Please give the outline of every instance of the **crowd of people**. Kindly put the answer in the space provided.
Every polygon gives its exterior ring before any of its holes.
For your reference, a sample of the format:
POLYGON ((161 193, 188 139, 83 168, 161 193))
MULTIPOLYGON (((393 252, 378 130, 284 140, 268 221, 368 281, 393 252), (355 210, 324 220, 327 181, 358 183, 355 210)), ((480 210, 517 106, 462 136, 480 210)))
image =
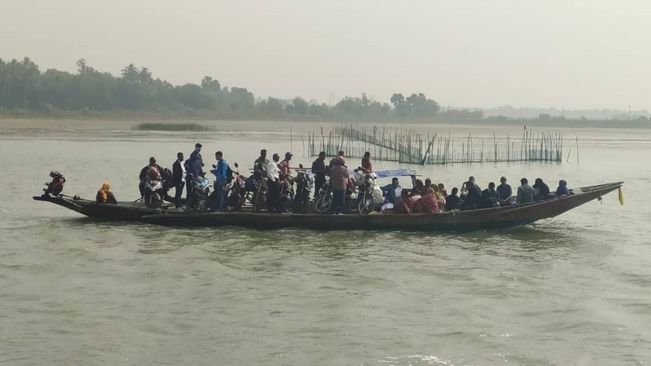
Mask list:
MULTIPOLYGON (((382 211, 404 214, 421 213, 432 213, 454 210, 467 210, 519 204, 526 204, 552 197, 570 194, 566 180, 561 180, 555 192, 551 192, 548 185, 539 177, 531 187, 526 178, 522 178, 515 195, 505 176, 501 177, 499 186, 491 181, 483 191, 471 175, 459 188, 453 187, 449 193, 443 183, 434 184, 430 178, 423 180, 413 178, 413 188, 402 188, 397 177, 392 178, 391 183, 381 187, 383 198, 382 211)), ((158 195, 160 199, 172 202, 177 208, 182 207, 184 202, 188 208, 194 191, 200 189, 197 184, 205 182, 205 164, 201 154, 202 145, 198 142, 187 160, 182 152, 178 152, 171 171, 158 165, 155 158, 151 157, 147 166, 142 168, 139 175, 139 190, 141 199, 148 207, 152 201, 152 195, 158 195), (174 197, 169 196, 168 191, 174 188, 174 197), (185 190, 186 196, 185 201, 182 196, 185 190)), ((292 152, 286 152, 282 161, 279 154, 273 154, 270 161, 267 157, 267 152, 264 148, 253 164, 252 175, 246 180, 248 189, 253 190, 261 184, 266 184, 266 209, 270 212, 281 213, 287 210, 283 202, 283 193, 289 191, 294 182, 293 170, 290 164, 293 156, 292 152)), ((310 169, 314 184, 314 201, 320 195, 332 195, 331 213, 340 214, 346 211, 345 200, 355 188, 346 163, 345 153, 341 151, 326 164, 326 152, 321 152, 313 163, 310 169), (327 183, 327 190, 323 190, 327 183)), ((210 171, 214 176, 214 199, 209 209, 222 212, 227 209, 228 187, 235 174, 221 151, 217 151, 210 171)), ((118 203, 110 190, 110 185, 106 182, 97 193, 97 202, 106 203, 118 203)), ((367 175, 373 174, 373 167, 370 153, 366 152, 363 157, 360 166, 355 170, 367 175)), ((300 171, 305 171, 300 164, 300 171)))

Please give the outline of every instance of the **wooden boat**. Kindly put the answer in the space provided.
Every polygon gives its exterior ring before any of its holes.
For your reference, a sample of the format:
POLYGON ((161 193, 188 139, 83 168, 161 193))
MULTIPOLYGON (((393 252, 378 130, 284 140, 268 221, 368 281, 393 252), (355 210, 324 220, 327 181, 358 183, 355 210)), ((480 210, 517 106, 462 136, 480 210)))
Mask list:
POLYGON ((165 212, 159 210, 146 208, 138 204, 120 201, 117 205, 98 204, 93 201, 65 196, 34 196, 34 200, 51 202, 90 217, 113 220, 142 222, 166 226, 203 226, 207 227, 236 226, 264 229, 271 229, 291 227, 324 230, 394 230, 417 231, 464 231, 503 228, 529 224, 542 219, 551 218, 591 201, 620 188, 624 182, 618 182, 572 189, 570 195, 552 198, 528 204, 505 206, 493 208, 425 214, 402 215, 396 214, 377 214, 361 215, 357 214, 335 215, 307 214, 281 214, 259 213, 246 211, 236 212, 179 212, 172 210, 165 212))

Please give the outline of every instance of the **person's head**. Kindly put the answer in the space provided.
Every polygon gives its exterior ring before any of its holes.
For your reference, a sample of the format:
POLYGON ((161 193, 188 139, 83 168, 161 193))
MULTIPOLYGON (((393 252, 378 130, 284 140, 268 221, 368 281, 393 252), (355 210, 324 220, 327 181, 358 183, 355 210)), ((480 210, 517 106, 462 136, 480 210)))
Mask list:
POLYGON ((286 152, 285 155, 285 159, 286 161, 290 161, 293 155, 291 152, 286 152))
POLYGON ((344 157, 345 155, 344 151, 342 150, 341 149, 338 153, 338 156, 344 157))
POLYGON ((323 151, 321 151, 318 156, 319 159, 324 160, 326 156, 326 153, 323 151))
POLYGON ((262 149, 260 152, 260 157, 262 158, 266 158, 267 154, 267 150, 266 149, 262 149))
POLYGON ((223 158, 223 153, 221 151, 217 151, 215 154, 216 160, 222 160, 223 158))
POLYGON ((110 190, 110 185, 108 181, 106 181, 106 183, 105 181, 101 187, 101 190, 105 192, 111 191, 110 190))
POLYGON ((432 184, 432 182, 430 178, 427 178, 425 181, 424 186, 426 187, 430 187, 432 184))
POLYGON ((528 179, 526 178, 522 178, 520 181, 522 185, 527 184, 528 184, 528 179))
POLYGON ((559 186, 566 186, 567 184, 568 183, 564 180, 559 180, 559 186))
POLYGON ((419 179, 418 178, 415 182, 414 188, 415 187, 417 189, 421 190, 425 187, 424 186, 423 182, 419 179))
POLYGON ((150 166, 154 166, 156 163, 156 159, 154 157, 150 157, 149 160, 149 164, 150 166))
POLYGON ((475 179, 474 176, 470 176, 468 180, 470 183, 475 183, 475 179))
POLYGON ((507 181, 506 177, 502 176, 500 179, 500 183, 504 184, 504 183, 508 182, 507 181))
POLYGON ((494 182, 490 182, 488 186, 489 189, 491 190, 495 189, 495 184, 494 182))
POLYGON ((457 195, 458 193, 458 188, 456 187, 454 187, 451 192, 452 195, 457 195))
POLYGON ((177 154, 177 158, 179 161, 183 161, 184 159, 184 154, 182 152, 178 152, 177 154))
POLYGON ((276 154, 273 154, 272 158, 274 162, 278 162, 279 160, 279 155, 275 153, 276 154))
POLYGON ((438 189, 441 191, 444 191, 445 189, 445 187, 443 183, 439 183, 438 185, 438 189))
POLYGON ((363 158, 366 159, 370 159, 371 154, 369 154, 371 153, 367 151, 366 153, 365 151, 363 158))
POLYGON ((195 145, 195 151, 197 152, 201 151, 202 145, 203 144, 197 143, 195 145))
POLYGON ((392 178, 392 185, 397 186, 399 185, 399 181, 397 177, 393 177, 395 178, 392 178))
POLYGON ((535 183, 537 185, 544 183, 542 182, 544 181, 540 178, 536 178, 535 183))

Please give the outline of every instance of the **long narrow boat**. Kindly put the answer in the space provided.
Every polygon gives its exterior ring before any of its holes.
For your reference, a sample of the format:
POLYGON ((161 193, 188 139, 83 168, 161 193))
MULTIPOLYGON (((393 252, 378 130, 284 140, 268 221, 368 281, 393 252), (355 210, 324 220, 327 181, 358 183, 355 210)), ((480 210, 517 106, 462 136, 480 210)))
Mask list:
POLYGON ((281 214, 259 213, 245 211, 237 212, 177 212, 173 210, 164 212, 160 210, 145 208, 138 204, 120 201, 117 205, 99 204, 93 201, 63 196, 34 196, 34 200, 51 202, 90 217, 113 220, 142 222, 166 226, 202 226, 206 227, 235 226, 270 229, 291 227, 324 230, 394 230, 417 231, 465 231, 502 228, 529 224, 542 219, 551 218, 591 201, 620 188, 624 182, 617 182, 573 189, 570 195, 552 198, 529 204, 505 206, 493 208, 425 214, 402 215, 396 214, 378 214, 360 215, 356 214, 336 215, 306 214, 281 214))

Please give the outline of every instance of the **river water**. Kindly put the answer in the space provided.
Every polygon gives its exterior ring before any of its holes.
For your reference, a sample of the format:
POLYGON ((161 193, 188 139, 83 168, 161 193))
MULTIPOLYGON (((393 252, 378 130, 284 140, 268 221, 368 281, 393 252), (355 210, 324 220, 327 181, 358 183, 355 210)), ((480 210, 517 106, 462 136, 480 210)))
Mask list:
MULTIPOLYGON (((566 136, 580 135, 580 158, 557 164, 494 164, 418 168, 421 173, 452 187, 472 173, 482 186, 506 174, 514 186, 521 176, 546 178, 552 189, 561 177, 573 187, 624 180, 625 205, 621 208, 614 193, 553 219, 514 229, 454 234, 387 232, 317 232, 294 229, 263 231, 236 228, 172 229, 148 225, 93 221, 57 206, 31 200, 53 168, 62 171, 68 179, 64 193, 92 196, 106 178, 119 200, 137 198, 137 173, 153 154, 163 166, 171 166, 177 150, 189 154, 195 141, 204 142, 206 161, 219 149, 229 161, 250 165, 261 146, 280 153, 293 147, 297 162, 309 163, 295 132, 291 143, 285 131, 242 132, 230 125, 228 132, 176 133, 147 133, 121 129, 0 129, 0 169, 3 173, 0 215, 0 364, 138 365, 648 365, 651 361, 651 251, 650 234, 651 130, 565 130, 566 136)), ((492 136, 492 129, 476 127, 474 134, 492 136)), ((386 169, 397 165, 376 163, 386 169)))

